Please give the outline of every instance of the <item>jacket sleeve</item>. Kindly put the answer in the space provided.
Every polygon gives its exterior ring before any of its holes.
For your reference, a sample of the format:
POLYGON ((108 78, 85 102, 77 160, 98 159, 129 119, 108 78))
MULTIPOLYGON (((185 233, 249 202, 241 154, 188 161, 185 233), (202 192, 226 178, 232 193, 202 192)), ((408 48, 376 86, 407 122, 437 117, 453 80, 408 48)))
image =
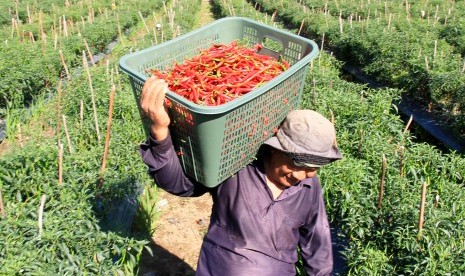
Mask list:
POLYGON ((191 197, 200 196, 207 192, 208 188, 187 177, 184 173, 172 143, 170 134, 165 140, 158 141, 149 136, 145 143, 142 143, 139 148, 139 153, 141 156, 143 161, 148 167, 148 172, 155 182, 157 186, 172 194, 185 197, 191 197))
POLYGON ((326 275, 331 275, 333 268, 333 260, 331 236, 321 188, 318 182, 317 185, 313 185, 312 188, 315 192, 314 196, 315 204, 312 212, 310 216, 309 223, 300 228, 300 234, 299 243, 303 264, 307 275, 317 276, 326 275))

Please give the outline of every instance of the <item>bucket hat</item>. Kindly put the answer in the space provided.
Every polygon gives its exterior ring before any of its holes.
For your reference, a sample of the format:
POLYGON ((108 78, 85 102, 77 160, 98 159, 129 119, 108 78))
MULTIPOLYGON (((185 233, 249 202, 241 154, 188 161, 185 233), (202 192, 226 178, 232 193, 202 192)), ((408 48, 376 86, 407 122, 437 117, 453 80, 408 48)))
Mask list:
POLYGON ((321 167, 337 160, 342 159, 342 155, 335 143, 336 135, 334 126, 331 122, 318 112, 311 110, 294 110, 289 113, 278 129, 277 134, 263 143, 288 154, 297 166, 317 167, 321 167))

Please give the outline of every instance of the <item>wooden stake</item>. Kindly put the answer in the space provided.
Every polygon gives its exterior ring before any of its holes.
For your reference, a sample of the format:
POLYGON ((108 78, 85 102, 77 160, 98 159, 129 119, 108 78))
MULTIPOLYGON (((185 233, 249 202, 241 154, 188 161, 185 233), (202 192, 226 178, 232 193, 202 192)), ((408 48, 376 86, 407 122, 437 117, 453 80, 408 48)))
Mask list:
POLYGON ((421 238, 421 230, 423 229, 424 215, 424 211, 426 195, 426 182, 423 182, 422 187, 421 199, 420 204, 420 211, 418 227, 419 231, 418 236, 418 240, 422 239, 421 238))
POLYGON ((42 233, 42 229, 43 223, 42 219, 43 215, 43 211, 46 198, 46 196, 45 194, 41 196, 40 207, 39 205, 38 216, 38 237, 40 240, 42 233))
POLYGON ((110 93, 109 105, 109 109, 107 125, 106 135, 104 151, 102 164, 101 169, 101 178, 103 178, 105 173, 107 156, 108 156, 108 152, 110 140, 111 126, 112 122, 112 118, 114 102, 115 90, 115 86, 113 83, 110 93))
POLYGON ((67 23, 66 20, 65 15, 63 15, 63 25, 62 25, 63 27, 63 31, 65 35, 65 37, 68 37, 67 23))
POLYGON ((363 129, 360 129, 359 132, 359 139, 358 150, 359 154, 360 154, 362 150, 363 140, 363 129))
POLYGON ((146 23, 143 17, 141 12, 140 11, 138 12, 141 19, 144 25, 146 30, 147 30, 147 33, 151 32, 150 31, 147 25, 146 24, 146 23))
POLYGON ((378 210, 380 210, 382 206, 382 203, 384 191, 385 178, 386 168, 386 159, 385 154, 383 154, 382 159, 382 172, 380 184, 379 189, 378 207, 378 210))
POLYGON ((83 113, 84 109, 83 100, 80 100, 80 124, 81 128, 83 124, 83 113))
POLYGON ((83 38, 83 41, 87 52, 89 57, 89 61, 90 59, 93 65, 95 64, 95 59, 94 61, 93 56, 91 52, 87 42, 85 38, 83 38))
POLYGON ((21 124, 19 123, 17 124, 18 130, 18 138, 20 145, 21 148, 23 148, 23 140, 22 135, 21 124))
POLYGON ((59 54, 61 59, 62 64, 64 67, 67 77, 68 80, 71 80, 70 74, 69 73, 68 68, 65 61, 64 56, 61 50, 59 50, 59 54))
POLYGON ((63 121, 63 125, 65 130, 66 137, 68 145, 69 152, 72 154, 74 152, 71 142, 69 133, 67 127, 66 118, 64 114, 62 116, 63 121))
POLYGON ((90 73, 89 67, 87 61, 85 57, 85 53, 83 50, 82 55, 83 64, 87 74, 91 96, 93 110, 95 126, 97 134, 98 141, 100 144, 101 139, 98 122, 97 113, 95 102, 95 98, 92 83, 92 79, 90 73))
POLYGON ((120 39, 120 41, 123 47, 125 46, 122 33, 120 22, 118 14, 118 12, 116 12, 116 17, 118 25, 118 31, 120 39))
POLYGON ((403 135, 405 135, 408 130, 409 130, 410 126, 413 121, 413 114, 411 114, 410 118, 403 132, 403 135))
POLYGON ((5 212, 3 200, 2 195, 1 188, 0 191, 0 214, 3 219, 5 216, 5 212))
POLYGON ((62 83, 63 82, 59 81, 57 91, 58 91, 57 108, 57 132, 56 130, 57 135, 58 143, 60 142, 60 136, 61 118, 61 103, 62 87, 62 83))
POLYGON ((64 151, 62 143, 59 140, 58 143, 58 155, 59 159, 58 168, 58 184, 61 186, 63 182, 63 155, 64 151))
POLYGON ((304 25, 304 23, 305 19, 303 19, 300 26, 299 31, 298 29, 298 34, 296 35, 300 35, 300 34, 304 25))
POLYGON ((317 80, 313 79, 313 104, 316 105, 316 99, 317 101, 316 97, 317 99, 316 90, 316 81, 317 80))
POLYGON ((322 39, 321 44, 320 51, 323 52, 324 46, 325 37, 325 33, 322 34, 322 39))
MULTIPOLYGON (((330 120, 333 125, 335 125, 335 123, 334 114, 332 110, 330 110, 330 120)), ((335 134, 333 145, 336 147, 338 146, 337 142, 337 138, 335 134)))

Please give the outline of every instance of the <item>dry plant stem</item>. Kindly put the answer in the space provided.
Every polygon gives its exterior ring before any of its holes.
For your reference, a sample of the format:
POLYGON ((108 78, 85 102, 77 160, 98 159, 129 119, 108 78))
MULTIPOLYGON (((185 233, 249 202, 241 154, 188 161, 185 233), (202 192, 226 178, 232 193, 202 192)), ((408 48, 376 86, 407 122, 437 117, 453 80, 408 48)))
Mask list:
POLYGON ((420 240, 421 236, 421 230, 423 229, 424 215, 424 208, 426 196, 426 182, 423 182, 422 187, 421 199, 420 204, 420 211, 418 228, 419 230, 418 236, 418 240, 420 240))
POLYGON ((43 219, 43 211, 46 198, 46 196, 45 194, 41 196, 40 207, 39 205, 38 216, 38 237, 40 240, 42 233, 43 219))
POLYGON ((92 64, 95 64, 95 61, 89 47, 87 42, 85 38, 83 38, 83 41, 87 52, 90 60, 91 60, 92 64))
POLYGON ((380 184, 379 189, 378 209, 379 210, 381 209, 382 205, 383 196, 384 192, 385 177, 386 169, 386 159, 385 154, 383 154, 382 159, 382 172, 380 184))
POLYGON ((101 170, 101 177, 103 178, 105 172, 108 153, 110 140, 111 127, 112 121, 112 115, 114 107, 115 87, 113 83, 110 93, 109 105, 109 109, 106 133, 105 144, 103 158, 101 170))
POLYGON ((63 125, 65 130, 66 137, 68 145, 69 152, 72 154, 74 152, 73 148, 71 144, 70 136, 67 128, 66 118, 64 114, 62 116, 63 121, 63 125))
POLYGON ((61 59, 62 64, 64 67, 67 77, 68 80, 71 80, 70 74, 69 73, 68 68, 65 61, 64 56, 61 50, 59 50, 59 54, 61 59))
POLYGON ((63 152, 64 152, 62 143, 59 140, 58 143, 58 158, 59 156, 58 165, 58 184, 61 186, 63 182, 63 152))
POLYGON ((404 137, 406 133, 410 127, 413 121, 413 113, 410 117, 408 122, 403 132, 404 137))
POLYGON ((1 188, 0 191, 0 214, 3 219, 5 216, 5 212, 3 200, 2 195, 1 188))
POLYGON ((95 103, 94 90, 93 92, 92 79, 90 73, 89 67, 86 59, 84 51, 83 50, 82 57, 84 66, 87 74, 89 85, 90 90, 91 94, 92 105, 93 109, 94 119, 97 135, 98 141, 100 144, 101 139, 98 122, 97 116, 97 112, 95 103))

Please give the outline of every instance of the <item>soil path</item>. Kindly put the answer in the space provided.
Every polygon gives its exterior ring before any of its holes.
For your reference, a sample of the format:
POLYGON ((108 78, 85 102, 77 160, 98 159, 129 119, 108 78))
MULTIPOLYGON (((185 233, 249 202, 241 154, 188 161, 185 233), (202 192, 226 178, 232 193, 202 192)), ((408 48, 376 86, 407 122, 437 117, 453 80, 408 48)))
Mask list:
MULTIPOLYGON (((156 229, 152 239, 151 247, 153 251, 153 257, 146 254, 142 256, 141 264, 139 275, 148 276, 183 276, 194 275, 196 269, 198 257, 203 237, 207 230, 210 218, 212 204, 212 200, 209 194, 196 198, 182 198, 169 194, 159 188, 157 202, 165 205, 160 207, 160 215, 156 222, 156 229)), ((215 20, 210 10, 210 5, 209 0, 203 0, 197 28, 215 20)))

